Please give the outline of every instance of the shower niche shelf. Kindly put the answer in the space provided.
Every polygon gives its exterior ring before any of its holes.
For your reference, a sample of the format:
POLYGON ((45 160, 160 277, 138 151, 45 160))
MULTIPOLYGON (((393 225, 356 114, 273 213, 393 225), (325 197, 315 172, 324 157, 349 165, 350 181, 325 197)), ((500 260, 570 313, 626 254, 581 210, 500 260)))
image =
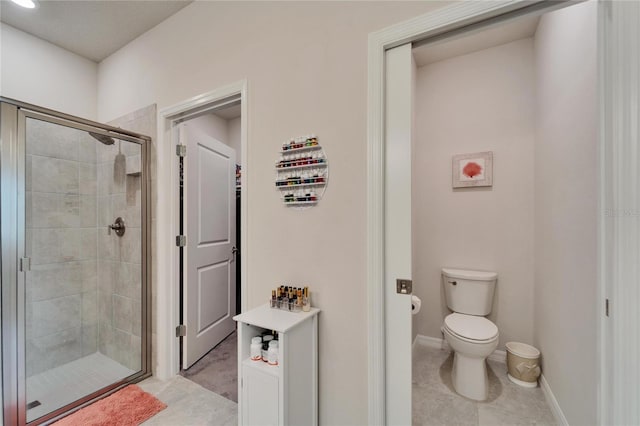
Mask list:
POLYGON ((328 160, 322 147, 314 135, 294 138, 284 144, 279 152, 280 157, 275 166, 275 187, 280 193, 281 199, 284 205, 301 209, 312 207, 322 199, 328 182, 328 160))

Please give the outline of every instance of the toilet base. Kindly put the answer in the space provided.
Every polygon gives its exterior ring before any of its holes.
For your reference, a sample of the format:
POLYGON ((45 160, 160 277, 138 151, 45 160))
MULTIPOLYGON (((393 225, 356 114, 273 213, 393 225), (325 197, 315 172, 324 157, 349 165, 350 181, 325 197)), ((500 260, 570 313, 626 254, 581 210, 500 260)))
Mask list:
POLYGON ((455 391, 459 394, 473 400, 480 401, 486 400, 488 396, 488 377, 486 363, 486 358, 472 357, 463 355, 456 351, 454 357, 452 372, 452 380, 455 391))

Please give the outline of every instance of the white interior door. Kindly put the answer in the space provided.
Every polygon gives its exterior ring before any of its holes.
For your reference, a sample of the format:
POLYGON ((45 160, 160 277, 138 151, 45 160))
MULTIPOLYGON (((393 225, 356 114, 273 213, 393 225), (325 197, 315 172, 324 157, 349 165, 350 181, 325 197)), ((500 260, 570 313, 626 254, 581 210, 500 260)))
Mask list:
POLYGON ((233 149, 210 136, 198 132, 187 124, 181 124, 182 143, 187 145, 187 155, 185 159, 185 177, 186 197, 184 201, 187 242, 184 259, 185 270, 184 285, 184 317, 186 321, 186 335, 183 339, 183 368, 188 368, 231 333, 236 328, 233 319, 236 301, 236 280, 234 250, 236 243, 235 214, 235 153, 233 149))
POLYGON ((385 365, 386 425, 410 425, 412 421, 411 404, 412 387, 411 350, 412 321, 411 314, 411 295, 396 293, 396 279, 412 279, 411 226, 411 151, 413 116, 413 90, 414 68, 411 43, 386 51, 385 110, 385 227, 385 332, 386 360, 385 365))

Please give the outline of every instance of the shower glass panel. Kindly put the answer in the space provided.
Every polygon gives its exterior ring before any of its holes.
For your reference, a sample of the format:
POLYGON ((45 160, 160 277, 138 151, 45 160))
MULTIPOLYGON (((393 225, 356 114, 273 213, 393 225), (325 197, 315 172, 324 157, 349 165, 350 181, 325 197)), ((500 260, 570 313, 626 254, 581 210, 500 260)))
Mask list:
POLYGON ((25 162, 24 193, 24 253, 30 260, 30 268, 24 275, 24 366, 26 421, 45 420, 52 413, 109 387, 113 388, 147 368, 144 361, 143 304, 145 299, 143 281, 143 162, 141 144, 109 136, 98 130, 93 131, 33 113, 26 113, 24 118, 25 162))

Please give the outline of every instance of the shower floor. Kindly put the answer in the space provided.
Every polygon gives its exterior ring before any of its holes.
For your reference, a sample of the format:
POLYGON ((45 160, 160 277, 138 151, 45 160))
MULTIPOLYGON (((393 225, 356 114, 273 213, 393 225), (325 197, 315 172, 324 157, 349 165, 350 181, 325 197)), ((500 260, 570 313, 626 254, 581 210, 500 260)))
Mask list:
POLYGON ((100 353, 95 353, 36 375, 27 378, 27 404, 37 400, 42 404, 27 410, 27 421, 29 422, 113 383, 131 375, 136 372, 100 353))

